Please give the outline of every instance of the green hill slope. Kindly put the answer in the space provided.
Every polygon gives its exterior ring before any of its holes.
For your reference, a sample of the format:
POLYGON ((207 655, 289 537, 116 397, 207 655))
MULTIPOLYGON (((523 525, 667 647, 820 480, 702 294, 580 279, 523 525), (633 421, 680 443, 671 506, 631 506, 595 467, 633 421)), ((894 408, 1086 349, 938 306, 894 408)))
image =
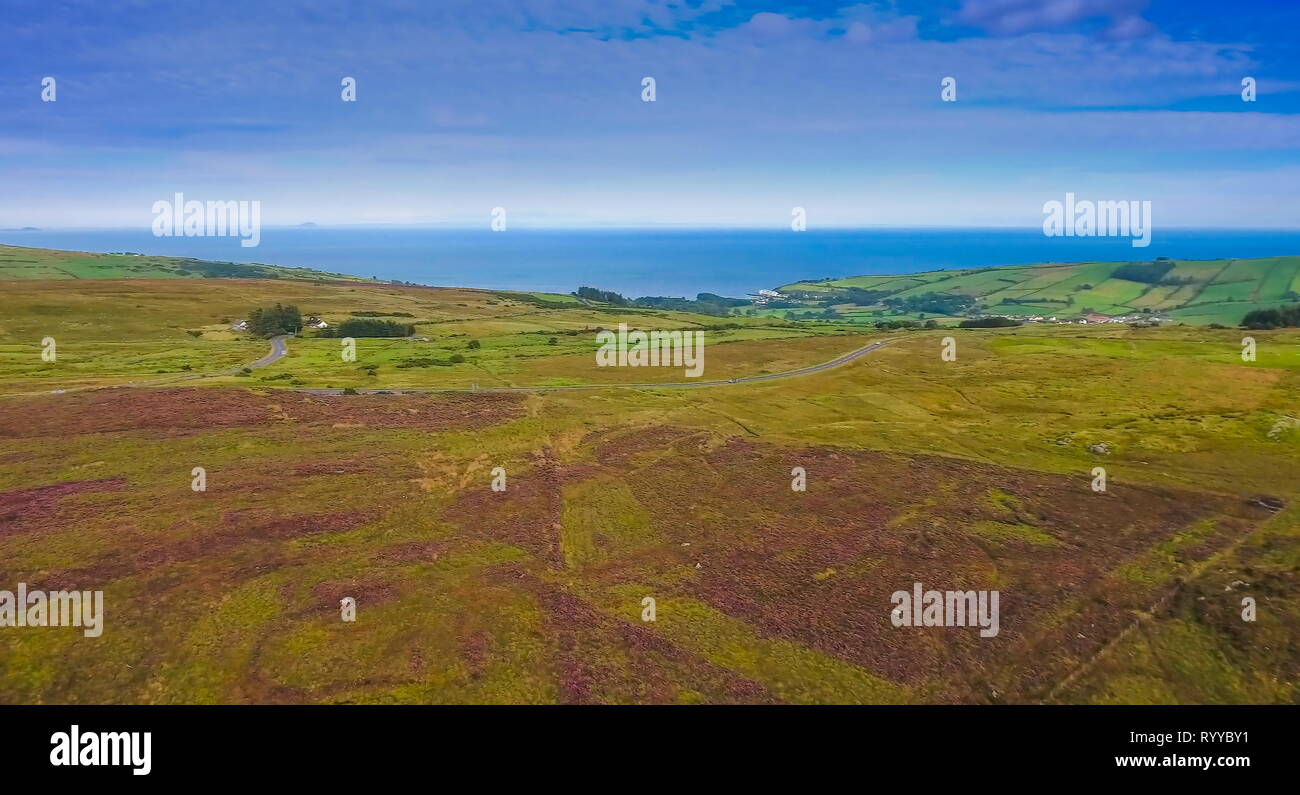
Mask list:
POLYGON ((798 282, 778 288, 781 293, 814 306, 833 306, 841 315, 865 320, 925 314, 928 318, 961 317, 978 314, 1072 317, 1088 313, 1122 315, 1134 313, 1159 315, 1190 324, 1237 324, 1247 312, 1300 301, 1300 256, 1251 259, 1230 259, 1202 261, 1161 259, 1145 262, 1097 262, 990 267, 887 276, 863 276, 816 282, 798 282), (948 312, 936 311, 932 293, 943 297, 960 309, 948 312), (928 312, 918 310, 917 304, 928 302, 928 312), (969 296, 968 306, 954 296, 969 296))
POLYGON ((293 268, 267 265, 209 261, 185 258, 128 254, 105 254, 67 251, 0 245, 0 281, 9 280, 148 278, 258 278, 304 280, 336 280, 370 282, 375 280, 348 275, 303 268, 293 268))

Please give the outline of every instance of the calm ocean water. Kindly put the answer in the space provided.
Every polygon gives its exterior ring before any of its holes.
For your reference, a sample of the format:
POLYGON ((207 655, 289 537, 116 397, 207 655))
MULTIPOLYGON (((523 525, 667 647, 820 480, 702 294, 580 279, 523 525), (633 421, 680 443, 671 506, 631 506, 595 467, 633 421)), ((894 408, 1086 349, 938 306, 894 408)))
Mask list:
POLYGON ((396 227, 306 228, 264 228, 258 248, 241 248, 236 238, 158 238, 147 230, 56 230, 0 233, 0 242, 21 246, 103 252, 122 251, 315 268, 434 285, 569 292, 584 284, 635 296, 688 296, 705 291, 734 297, 803 279, 868 274, 903 273, 945 268, 1074 261, 1148 259, 1159 256, 1190 259, 1241 258, 1300 254, 1300 231, 1157 230, 1148 249, 1132 248, 1127 238, 1046 238, 1039 229, 890 229, 782 231, 746 230, 512 230, 506 231, 396 227))

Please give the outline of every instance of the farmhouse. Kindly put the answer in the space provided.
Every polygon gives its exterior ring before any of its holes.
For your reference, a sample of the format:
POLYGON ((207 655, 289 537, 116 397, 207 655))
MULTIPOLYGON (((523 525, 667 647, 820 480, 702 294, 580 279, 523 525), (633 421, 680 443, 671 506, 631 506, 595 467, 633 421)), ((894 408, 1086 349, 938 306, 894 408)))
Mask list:
POLYGON ((315 316, 310 316, 305 322, 306 326, 317 328, 327 328, 329 323, 315 316))

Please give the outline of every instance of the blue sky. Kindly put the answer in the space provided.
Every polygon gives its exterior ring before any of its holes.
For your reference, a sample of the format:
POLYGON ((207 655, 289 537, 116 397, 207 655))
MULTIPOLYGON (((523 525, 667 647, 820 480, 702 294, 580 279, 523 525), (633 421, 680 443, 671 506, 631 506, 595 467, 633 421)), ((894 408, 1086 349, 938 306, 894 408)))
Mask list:
POLYGON ((809 226, 942 225, 1037 226, 1045 203, 1072 191, 1082 198, 1151 200, 1157 226, 1297 228, 1300 219, 1300 3, 1191 0, 964 0, 835 3, 614 0, 394 0, 370 2, 4 2, 0 38, 0 227, 149 226, 153 202, 183 191, 187 198, 260 200, 265 224, 413 223, 487 226, 491 207, 506 207, 512 226, 677 225, 785 227, 793 206, 807 207, 809 226), (340 102, 342 77, 357 78, 358 102, 340 102), (940 102, 940 80, 957 79, 958 101, 940 102), (1258 80, 1258 102, 1239 99, 1244 76, 1258 80), (41 79, 57 79, 57 102, 41 102, 41 79), (657 80, 657 101, 641 102, 642 77, 657 80))

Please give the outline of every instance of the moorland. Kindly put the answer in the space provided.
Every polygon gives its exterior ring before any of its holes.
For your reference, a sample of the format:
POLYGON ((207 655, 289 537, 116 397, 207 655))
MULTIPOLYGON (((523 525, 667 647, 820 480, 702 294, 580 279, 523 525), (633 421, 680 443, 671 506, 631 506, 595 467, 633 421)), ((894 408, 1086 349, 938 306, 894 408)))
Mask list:
MULTIPOLYGON (((1236 319, 1223 312, 1177 314, 1167 324, 1029 325, 996 329, 883 329, 849 319, 787 320, 782 309, 716 315, 600 303, 569 296, 390 284, 315 272, 225 274, 127 255, 116 272, 94 255, 62 253, 64 275, 43 269, 51 258, 19 249, 27 276, 6 275, 0 295, 0 584, 105 590, 105 632, 96 639, 63 628, 0 628, 0 703, 418 702, 423 703, 1294 703, 1300 666, 1300 329, 1250 331, 1257 355, 1246 362, 1236 319), (705 330, 707 388, 654 388, 684 379, 677 368, 594 368, 595 331, 618 325, 705 330), (358 339, 356 362, 342 361, 338 340, 305 333, 287 340, 287 356, 255 369, 269 342, 231 327, 253 309, 281 302, 336 325, 351 317, 391 318, 415 326, 411 337, 358 339), (989 639, 966 627, 892 627, 890 593, 913 585, 1001 591, 1001 633, 989 639), (727 379, 806 368, 881 340, 888 344, 836 368, 758 383, 725 383, 727 379), (584 390, 490 392, 485 387, 592 387, 584 390), (340 621, 341 598, 357 599, 357 621, 340 621), (57 359, 41 359, 43 338, 57 340, 57 359), (806 492, 791 489, 793 469, 806 471, 806 492), (1244 598, 1258 603, 1255 621, 1241 619, 1244 598), (194 467, 206 471, 206 491, 192 490, 194 467), (1092 489, 1097 467, 1106 469, 1106 491, 1092 489), (945 336, 955 340, 956 360, 942 358, 945 336), (645 597, 655 599, 655 621, 643 621, 645 597)), ((912 275, 924 292, 956 292, 981 274, 912 275)), ((1235 314, 1283 281, 1271 266, 1235 314)), ((1111 277, 1071 276, 1104 291, 1111 277)), ((1127 294, 1106 307, 1135 308, 1127 294)))

